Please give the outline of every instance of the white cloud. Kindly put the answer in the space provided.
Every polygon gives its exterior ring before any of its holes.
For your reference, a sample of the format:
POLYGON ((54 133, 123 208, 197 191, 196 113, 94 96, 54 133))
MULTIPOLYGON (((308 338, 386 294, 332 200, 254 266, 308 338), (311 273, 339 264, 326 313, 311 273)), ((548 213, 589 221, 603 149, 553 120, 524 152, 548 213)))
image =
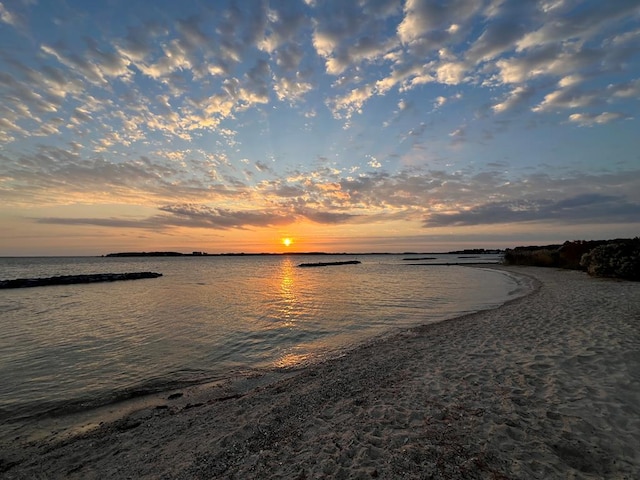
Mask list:
MULTIPOLYGON (((496 21, 488 24, 483 32, 480 36, 471 46, 466 53, 466 57, 473 63, 489 61, 500 55, 513 49, 514 42, 521 36, 524 31, 524 25, 520 20, 521 16, 526 14, 526 12, 518 12, 518 14, 513 14, 508 20, 496 21)), ((525 6, 529 2, 520 2, 525 6)))
POLYGON ((583 108, 593 105, 599 101, 599 95, 595 92, 581 92, 572 88, 568 88, 552 92, 546 95, 541 103, 533 107, 531 111, 538 112, 544 112, 557 110, 561 108, 570 109, 583 108))
POLYGON ((317 22, 316 24, 316 28, 313 33, 313 45, 316 51, 320 56, 325 57, 329 57, 337 47, 339 43, 339 37, 335 33, 327 31, 319 31, 317 28, 317 22))
POLYGON ((616 85, 612 84, 607 87, 607 91, 611 93, 614 97, 623 98, 640 98, 640 79, 635 79, 635 80, 628 82, 616 85))
POLYGON ((404 10, 405 15, 402 21, 398 27, 398 34, 402 42, 409 43, 417 39, 434 26, 434 21, 437 16, 436 11, 428 11, 429 6, 426 2, 422 2, 418 0, 406 0, 404 10))
POLYGON ((608 42, 617 47, 635 41, 640 35, 640 28, 632 31, 621 33, 623 34, 616 35, 608 42))
POLYGON ((492 106, 493 111, 496 113, 503 113, 513 109, 521 105, 530 99, 534 95, 534 90, 524 85, 515 87, 501 102, 492 106))
POLYGON ((97 84, 106 85, 107 82, 102 73, 97 67, 90 62, 76 55, 68 56, 64 53, 60 47, 44 44, 40 46, 42 51, 43 52, 54 57, 62 64, 69 68, 77 74, 83 76, 90 81, 97 84))
POLYGON ((363 64, 382 61, 392 61, 394 51, 399 45, 397 38, 384 28, 385 19, 395 11, 397 5, 396 0, 392 1, 367 4, 360 9, 352 2, 333 3, 331 7, 321 10, 313 22, 312 42, 317 54, 325 60, 326 72, 331 75, 340 75, 350 69, 354 69, 363 64))
POLYGON ((261 50, 271 54, 278 53, 277 51, 290 42, 294 42, 301 29, 310 21, 304 13, 293 8, 285 8, 275 9, 273 7, 266 12, 267 22, 263 37, 258 41, 256 46, 261 50))
POLYGON ((18 24, 18 19, 9 11, 8 11, 1 1, 0 4, 0 21, 13 26, 17 26, 18 24))
POLYGON ((301 79, 291 79, 283 77, 275 80, 274 89, 279 100, 284 101, 288 101, 294 103, 301 100, 307 92, 311 91, 313 87, 311 83, 306 82, 301 79))
POLYGON ((88 51, 88 55, 91 59, 93 64, 98 68, 105 77, 130 77, 132 73, 129 69, 130 61, 126 58, 116 52, 107 52, 100 48, 93 39, 88 40, 89 46, 88 51))
POLYGON ((571 114, 568 121, 579 124, 581 126, 591 126, 599 124, 604 124, 609 123, 617 120, 630 118, 628 116, 620 113, 605 112, 598 114, 579 113, 571 114))
POLYGON ((591 50, 581 50, 571 49, 562 51, 557 46, 553 45, 546 48, 539 49, 524 56, 498 60, 496 64, 500 72, 500 79, 502 83, 521 83, 533 78, 550 75, 559 77, 574 74, 603 60, 604 52, 591 50))
MULTIPOLYGON (((407 81, 413 77, 411 85, 416 85, 419 83, 418 79, 426 79, 421 83, 426 83, 434 81, 434 77, 426 71, 432 65, 415 64, 396 69, 392 69, 391 73, 386 77, 376 81, 376 91, 380 94, 384 94, 386 93, 397 85, 407 81)), ((410 88, 410 85, 406 85, 400 89, 402 90, 410 88)))
POLYGON ((572 87, 577 85, 581 83, 584 79, 581 75, 577 74, 573 74, 562 78, 558 83, 558 86, 562 88, 572 87))
POLYGON ((279 78, 273 87, 279 100, 285 100, 294 103, 302 100, 305 94, 313 89, 313 85, 307 82, 285 78, 279 78))
POLYGON ((525 34, 517 43, 517 51, 535 48, 552 43, 561 43, 575 41, 581 44, 596 36, 611 24, 625 18, 632 17, 640 12, 640 7, 635 0, 621 0, 609 2, 592 2, 581 5, 558 0, 541 4, 543 12, 547 14, 543 26, 537 30, 525 34))
POLYGON ((449 85, 458 85, 464 81, 467 70, 467 66, 461 62, 447 62, 438 66, 436 72, 436 78, 441 83, 449 85))
POLYGON ((449 133, 449 137, 451 137, 451 144, 454 145, 459 145, 465 142, 466 140, 467 127, 463 124, 462 126, 452 132, 449 133))
POLYGON ((187 52, 183 45, 176 39, 162 46, 163 56, 153 63, 139 63, 135 65, 143 73, 155 79, 160 79, 169 75, 176 70, 192 70, 192 65, 187 52))
MULTIPOLYGON (((424 157, 443 144, 446 149, 483 130, 476 122, 483 112, 503 113, 518 110, 524 115, 562 111, 569 124, 591 127, 628 118, 619 108, 640 98, 640 83, 634 70, 637 54, 632 47, 638 36, 637 25, 627 32, 613 30, 614 21, 638 11, 628 0, 620 0, 620 6, 581 6, 577 3, 556 1, 538 2, 456 0, 450 3, 427 0, 377 0, 373 2, 319 2, 310 11, 305 5, 283 2, 266 7, 261 2, 250 8, 240 2, 233 8, 203 8, 201 17, 186 15, 164 23, 133 19, 120 38, 102 38, 103 31, 97 28, 94 40, 85 40, 54 43, 56 37, 43 38, 29 62, 14 58, 5 48, 1 60, 0 85, 3 102, 0 111, 0 142, 38 134, 42 143, 68 143, 69 136, 104 153, 105 162, 75 162, 64 174, 86 174, 90 169, 111 174, 115 189, 133 197, 170 195, 171 188, 188 197, 187 186, 200 195, 205 181, 242 185, 234 176, 246 169, 277 175, 276 168, 289 160, 273 164, 250 157, 246 132, 260 136, 261 122, 272 110, 286 116, 291 109, 301 128, 325 127, 326 105, 336 119, 351 121, 355 128, 348 135, 341 133, 308 158, 322 157, 336 172, 300 172, 307 181, 313 173, 342 187, 331 191, 329 206, 342 208, 357 197, 363 208, 391 204, 420 208, 431 200, 415 184, 428 189, 443 206, 453 191, 460 198, 471 199, 470 186, 487 196, 494 191, 478 179, 462 182, 448 177, 446 187, 416 175, 410 181, 399 175, 384 176, 379 158, 401 158, 405 146, 424 157), (344 137, 345 150, 363 144, 380 132, 357 114, 375 106, 390 110, 374 117, 379 125, 387 118, 389 142, 364 161, 380 175, 368 176, 354 166, 351 174, 365 176, 340 184, 340 175, 353 165, 341 165, 338 142, 344 137), (148 151, 184 170, 171 172, 167 181, 137 172, 138 164, 119 169, 112 159, 129 151, 148 151), (205 143, 218 157, 197 167, 199 178, 180 184, 196 167, 182 142, 205 143), (458 122, 470 122, 455 130, 450 122, 448 103, 461 96, 452 91, 476 89, 455 107, 458 122), (126 184, 124 172, 138 175, 139 185, 126 184), (583 113, 593 107, 605 113, 583 113), (317 105, 301 102, 321 98, 317 105), (249 167, 239 162, 240 158, 248 158, 249 167), (368 196, 358 189, 371 187, 368 196)), ((301 184, 278 189, 290 199, 306 189, 319 206, 328 190, 301 184)), ((42 177, 37 180, 38 195, 59 192, 42 177)), ((37 166, 58 178, 45 162, 37 166)), ((251 143, 264 140, 251 136, 251 143)))
POLYGON ((433 32, 443 32, 447 37, 454 35, 461 30, 472 15, 478 12, 482 6, 480 2, 469 0, 454 0, 444 4, 427 0, 407 0, 404 7, 404 17, 397 29, 400 40, 404 43, 411 43, 423 38, 434 38, 433 32))
POLYGON ((374 93, 374 88, 368 84, 352 90, 346 94, 341 96, 337 96, 327 101, 328 105, 331 109, 335 118, 342 119, 348 119, 355 113, 359 112, 364 104, 374 93))
POLYGON ((378 169, 382 167, 382 164, 373 156, 369 155, 370 160, 369 160, 368 164, 371 168, 378 169))

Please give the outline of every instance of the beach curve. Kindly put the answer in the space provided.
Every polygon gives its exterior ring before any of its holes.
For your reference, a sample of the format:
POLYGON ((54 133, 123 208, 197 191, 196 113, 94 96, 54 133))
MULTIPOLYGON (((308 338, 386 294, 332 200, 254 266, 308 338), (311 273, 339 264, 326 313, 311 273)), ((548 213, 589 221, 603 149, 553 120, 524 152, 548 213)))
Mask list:
POLYGON ((515 299, 498 308, 416 328, 367 344, 335 359, 307 367, 289 378, 245 391, 215 389, 196 402, 187 390, 178 400, 171 399, 85 434, 60 442, 16 445, 1 455, 0 472, 6 478, 430 478, 638 478, 640 472, 640 283, 589 278, 580 272, 530 267, 495 267, 490 268, 534 278, 538 287, 529 295, 515 299))

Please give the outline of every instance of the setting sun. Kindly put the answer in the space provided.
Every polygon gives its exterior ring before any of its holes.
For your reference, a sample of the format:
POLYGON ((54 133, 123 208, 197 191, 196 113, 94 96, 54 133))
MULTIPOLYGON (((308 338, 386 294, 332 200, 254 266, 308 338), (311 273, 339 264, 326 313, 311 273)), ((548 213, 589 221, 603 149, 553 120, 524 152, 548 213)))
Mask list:
POLYGON ((283 237, 282 242, 285 245, 283 246, 289 247, 293 242, 291 238, 284 238, 283 237))

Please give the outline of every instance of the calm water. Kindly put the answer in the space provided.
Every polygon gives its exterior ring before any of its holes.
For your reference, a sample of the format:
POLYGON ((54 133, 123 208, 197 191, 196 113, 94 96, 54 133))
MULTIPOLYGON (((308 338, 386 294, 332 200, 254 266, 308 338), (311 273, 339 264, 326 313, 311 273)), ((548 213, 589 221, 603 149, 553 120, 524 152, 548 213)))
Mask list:
MULTIPOLYGON (((99 405, 147 392, 160 391, 192 383, 211 381, 267 369, 289 368, 317 360, 381 334, 419 324, 427 323, 502 304, 520 290, 516 279, 499 272, 455 266, 412 266, 402 259, 408 256, 379 255, 375 256, 283 256, 135 258, 0 258, 0 279, 91 273, 150 271, 164 273, 162 278, 122 282, 0 290, 0 424, 25 423, 39 416, 99 405), (301 262, 338 261, 358 259, 363 264, 308 269, 296 267, 301 262)), ((442 257, 440 261, 464 261, 455 257, 442 257)))

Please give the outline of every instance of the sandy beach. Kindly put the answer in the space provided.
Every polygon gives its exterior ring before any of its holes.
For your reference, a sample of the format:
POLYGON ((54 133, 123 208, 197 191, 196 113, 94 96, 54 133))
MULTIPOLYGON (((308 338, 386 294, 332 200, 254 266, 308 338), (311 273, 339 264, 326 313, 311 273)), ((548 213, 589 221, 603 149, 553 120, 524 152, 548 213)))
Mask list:
POLYGON ((12 445, 0 454, 0 477, 10 479, 60 478, 95 479, 327 478, 436 479, 631 479, 640 478, 640 283, 591 278, 581 272, 529 267, 494 267, 535 279, 535 291, 500 308, 417 328, 370 343, 338 358, 301 369, 271 383, 256 379, 203 389, 187 389, 158 397, 154 405, 88 432, 62 441, 12 445))

